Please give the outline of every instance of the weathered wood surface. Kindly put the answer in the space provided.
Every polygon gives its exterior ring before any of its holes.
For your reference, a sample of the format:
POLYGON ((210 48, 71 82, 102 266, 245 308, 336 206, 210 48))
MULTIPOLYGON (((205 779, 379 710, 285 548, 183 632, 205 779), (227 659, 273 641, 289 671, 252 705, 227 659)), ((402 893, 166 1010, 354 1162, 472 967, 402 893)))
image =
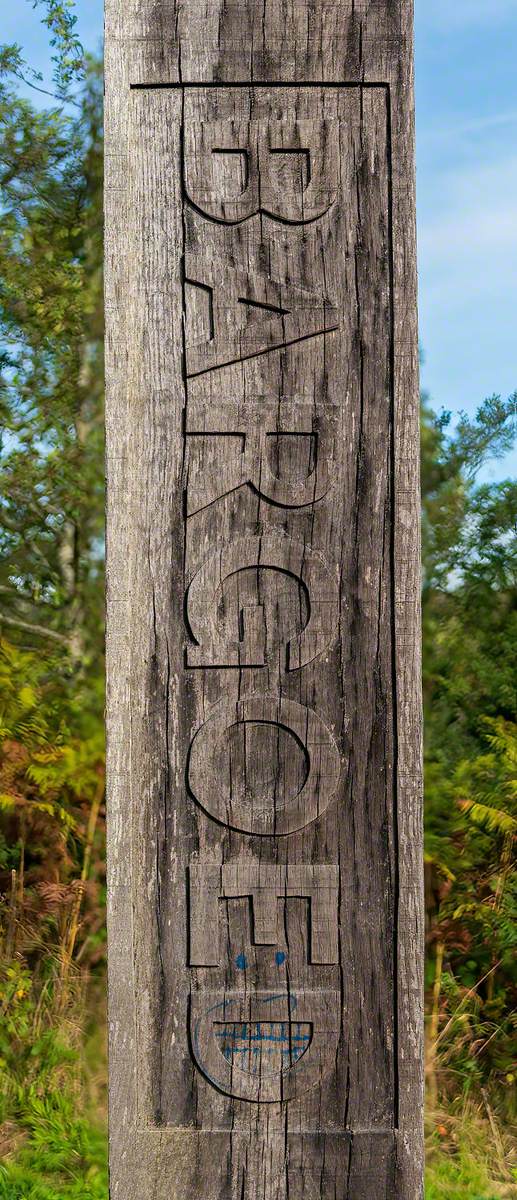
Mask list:
POLYGON ((412 22, 410 0, 287 0, 193 1, 106 0, 106 246, 108 497, 108 686, 111 1188, 115 1200, 418 1200, 422 1193, 422 955, 417 363, 412 102, 412 22))

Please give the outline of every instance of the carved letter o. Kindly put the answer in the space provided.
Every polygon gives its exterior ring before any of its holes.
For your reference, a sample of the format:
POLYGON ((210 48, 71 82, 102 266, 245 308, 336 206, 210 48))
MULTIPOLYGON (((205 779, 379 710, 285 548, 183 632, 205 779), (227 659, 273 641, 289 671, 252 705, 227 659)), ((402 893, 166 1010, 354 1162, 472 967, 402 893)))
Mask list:
POLYGON ((337 788, 341 771, 341 757, 333 735, 314 711, 294 701, 270 696, 255 695, 231 704, 220 704, 195 735, 190 748, 188 768, 188 782, 192 795, 208 814, 222 824, 245 833, 266 836, 288 835, 306 826, 325 812, 337 788), (278 726, 304 748, 309 763, 304 783, 290 796, 284 796, 279 800, 276 794, 276 777, 258 804, 253 802, 241 787, 234 790, 232 777, 226 778, 218 760, 221 744, 234 726, 266 723, 278 726))

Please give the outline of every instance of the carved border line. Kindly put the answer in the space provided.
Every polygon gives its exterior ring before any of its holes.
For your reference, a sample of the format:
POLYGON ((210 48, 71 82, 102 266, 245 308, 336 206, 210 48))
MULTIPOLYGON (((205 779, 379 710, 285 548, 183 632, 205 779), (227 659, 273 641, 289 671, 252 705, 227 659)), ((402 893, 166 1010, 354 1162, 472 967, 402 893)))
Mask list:
MULTIPOLYGON (((180 82, 130 83, 130 91, 174 90, 182 92, 184 97, 187 89, 223 89, 236 88, 250 90, 257 88, 290 90, 313 89, 341 91, 355 89, 384 90, 386 102, 386 141, 387 157, 389 277, 390 283, 390 317, 388 330, 390 365, 390 417, 392 433, 391 446, 391 570, 390 574, 393 689, 393 727, 394 747, 393 780, 393 818, 394 844, 398 847, 398 702, 396 664, 396 577, 394 553, 396 532, 396 450, 394 442, 395 422, 395 303, 394 280, 393 203, 392 132, 392 107, 391 86, 388 81, 285 81, 187 81, 180 82)), ((394 955, 393 998, 394 1040, 398 1047, 399 978, 398 959, 398 934, 400 895, 399 880, 399 860, 397 852, 395 856, 394 907, 394 955)), ((212 1134, 228 1135, 228 1130, 202 1129, 194 1130, 190 1127, 163 1125, 143 1122, 139 1096, 137 1104, 139 1116, 136 1133, 140 1136, 149 1134, 174 1138, 180 1135, 190 1135, 194 1139, 212 1134)), ((399 1125, 399 1065, 397 1052, 394 1057, 395 1128, 364 1130, 359 1132, 393 1137, 399 1125)), ((314 1131, 313 1136, 324 1138, 334 1137, 351 1141, 358 1134, 345 1129, 341 1131, 314 1131)), ((294 1131, 289 1134, 290 1139, 311 1136, 311 1130, 294 1131)), ((184 358, 183 383, 186 394, 188 377, 184 358)), ((142 1029, 137 1021, 136 1040, 140 1042, 142 1029)))

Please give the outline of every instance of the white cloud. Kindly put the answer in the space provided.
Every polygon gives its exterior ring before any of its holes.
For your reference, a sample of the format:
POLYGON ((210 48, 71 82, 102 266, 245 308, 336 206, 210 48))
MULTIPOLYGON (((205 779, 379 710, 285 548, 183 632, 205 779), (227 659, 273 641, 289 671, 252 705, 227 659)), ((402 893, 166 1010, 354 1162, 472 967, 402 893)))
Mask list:
MULTIPOLYGON (((421 114, 417 113, 417 133, 418 145, 427 149, 440 144, 452 144, 458 151, 467 139, 470 143, 474 139, 497 133, 499 129, 504 129, 517 125, 517 110, 481 116, 474 116, 470 119, 426 124, 418 118, 421 114)), ((486 142, 483 147, 486 154, 486 142)))
POLYGON ((437 173, 434 181, 432 195, 422 195, 419 208, 420 224, 419 249, 422 262, 432 278, 452 276, 461 263, 463 279, 468 274, 471 286, 509 288, 511 264, 517 261, 517 155, 513 154, 484 166, 469 165, 464 168, 437 173))
MULTIPOLYGON (((425 187, 421 187, 418 208, 419 233, 420 331, 426 357, 422 381, 430 390, 435 402, 455 412, 463 408, 472 412, 485 396, 496 392, 507 396, 517 387, 517 366, 515 354, 515 282, 517 278, 517 155, 502 151, 490 164, 473 161, 426 174, 425 187)), ((509 461, 497 469, 503 475, 512 469, 509 461)))

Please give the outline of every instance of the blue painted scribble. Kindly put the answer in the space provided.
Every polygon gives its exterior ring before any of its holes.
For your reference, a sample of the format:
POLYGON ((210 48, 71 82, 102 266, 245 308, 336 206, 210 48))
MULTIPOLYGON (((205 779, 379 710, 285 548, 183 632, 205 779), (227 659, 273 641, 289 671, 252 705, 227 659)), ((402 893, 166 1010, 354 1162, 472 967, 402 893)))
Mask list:
POLYGON ((246 969, 248 964, 247 959, 244 953, 240 953, 236 958, 235 962, 238 968, 244 970, 246 969))
POLYGON ((286 955, 283 951, 278 951, 275 956, 277 966, 282 966, 286 959, 286 955))
POLYGON ((301 1057, 311 1042, 310 1026, 300 1022, 290 1023, 285 1021, 275 1022, 229 1022, 216 1027, 215 1034, 220 1043, 221 1050, 226 1060, 230 1063, 238 1058, 247 1059, 250 1064, 256 1062, 261 1068, 268 1059, 282 1062, 282 1067, 293 1065, 301 1057))
MULTIPOLYGON (((246 1044, 237 1049, 233 1036, 220 1048, 228 1062, 233 1062, 237 1053, 263 1057, 265 1049, 269 1041, 269 1054, 280 1052, 283 1067, 289 1068, 302 1056, 312 1039, 312 1031, 299 1033, 309 1027, 298 1022, 278 1022, 281 1028, 290 1031, 288 1044, 281 1046, 277 1035, 259 1036, 257 1047, 251 1047, 246 1036, 246 1044), (293 1046, 298 1048, 297 1053, 293 1054, 293 1046)), ((229 1011, 233 1007, 234 1001, 226 999, 210 1007, 205 1014, 205 1018, 212 1016, 215 1036, 221 1041, 226 1035, 219 1033, 218 1027, 227 1027, 224 1022, 230 1023, 229 1011), (216 1012, 223 1020, 217 1021, 216 1012)), ((203 1018, 199 1017, 196 1021, 192 1033, 193 1050, 198 1063, 208 1079, 218 1088, 219 1084, 207 1070, 200 1053, 199 1037, 200 1029, 203 1018)), ((292 993, 278 993, 263 998, 262 1002, 266 1006, 271 1005, 281 1000, 287 1000, 289 1012, 294 1013, 298 1003, 296 995, 292 993)), ((249 1022, 231 1022, 231 1028, 247 1031, 249 1022)), ((250 1023, 261 1031, 262 1022, 250 1023)), ((269 1030, 272 1023, 266 1023, 269 1030)))

